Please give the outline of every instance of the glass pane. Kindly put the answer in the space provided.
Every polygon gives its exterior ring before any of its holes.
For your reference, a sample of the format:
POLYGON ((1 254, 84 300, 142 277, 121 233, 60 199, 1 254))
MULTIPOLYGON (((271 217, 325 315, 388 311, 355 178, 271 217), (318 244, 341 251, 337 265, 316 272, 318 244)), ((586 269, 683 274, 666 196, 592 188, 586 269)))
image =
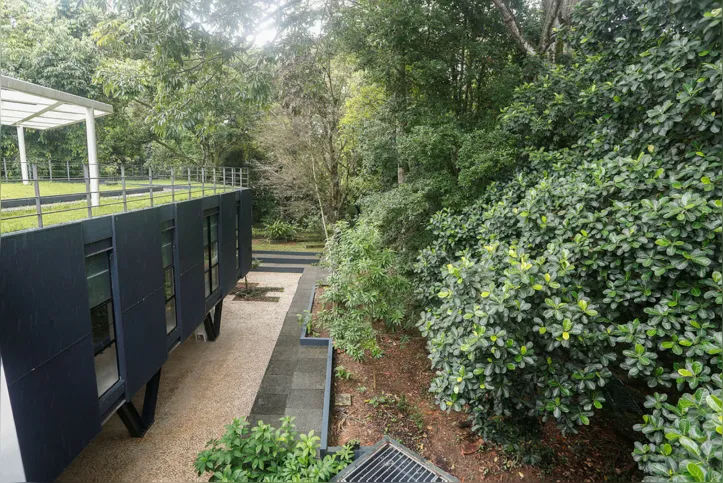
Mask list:
POLYGON ((106 270, 90 277, 87 280, 89 299, 89 306, 92 308, 110 299, 111 297, 111 289, 110 272, 106 270))
POLYGON ((174 268, 173 267, 170 267, 165 270, 164 283, 165 299, 167 300, 171 298, 175 295, 174 268))
POLYGON ((162 259, 164 268, 169 266, 173 264, 173 247, 172 243, 162 245, 162 259))
POLYGON ((99 273, 109 270, 109 263, 108 252, 104 252, 91 256, 90 256, 85 259, 86 269, 86 277, 90 277, 99 273))
POLYGON ((97 354, 94 359, 97 387, 97 393, 99 398, 119 380, 116 345, 114 341, 110 346, 106 347, 102 352, 97 354))
POLYGON ((207 246, 204 250, 204 271, 208 271, 210 268, 211 246, 207 246))
POLYGON ((176 326, 175 298, 173 298, 166 302, 165 310, 165 314, 166 326, 167 334, 171 332, 176 326))
POLYGON ((209 297, 211 292, 209 282, 210 284, 209 276, 209 272, 205 272, 204 274, 205 290, 205 297, 207 298, 209 297))
POLYGON ((213 243, 211 246, 211 265, 213 266, 218 264, 218 243, 213 243))
POLYGON ((218 272, 218 267, 214 266, 211 271, 212 276, 211 277, 211 292, 215 291, 218 287, 219 283, 218 272))
POLYGON ((208 223, 207 219, 205 219, 203 225, 203 240, 204 246, 208 245, 209 244, 208 233, 208 223))
POLYGON ((216 215, 214 215, 211 219, 211 225, 209 229, 210 231, 210 239, 212 242, 217 240, 218 234, 218 227, 217 223, 213 222, 216 217, 216 215))
POLYGON ((101 352, 115 340, 113 312, 113 305, 111 302, 95 308, 90 311, 92 335, 94 354, 97 354, 101 352))
POLYGON ((239 269, 240 267, 240 257, 238 247, 236 249, 236 258, 235 256, 236 262, 236 269, 239 269))
POLYGON ((161 225, 161 231, 164 231, 174 227, 175 225, 175 220, 167 220, 169 221, 162 222, 161 225))

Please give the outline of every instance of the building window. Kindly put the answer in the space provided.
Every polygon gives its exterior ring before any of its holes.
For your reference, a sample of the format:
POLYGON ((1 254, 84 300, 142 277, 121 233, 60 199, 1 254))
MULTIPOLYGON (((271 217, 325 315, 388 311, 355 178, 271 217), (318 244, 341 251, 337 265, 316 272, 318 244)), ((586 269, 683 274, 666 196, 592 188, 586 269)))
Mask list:
POLYGON ((238 201, 236 205, 235 227, 235 231, 236 265, 236 269, 240 271, 241 263, 240 253, 239 232, 240 205, 238 201))
POLYGON ((162 258, 164 273, 165 314, 166 330, 168 334, 175 329, 177 325, 175 297, 175 278, 173 261, 174 249, 174 236, 175 224, 174 219, 161 223, 162 258))
POLYGON ((88 288, 93 347, 98 396, 99 398, 119 380, 116 338, 110 271, 110 251, 104 251, 86 257, 86 275, 88 288))
POLYGON ((204 234, 204 269, 205 291, 206 298, 216 291, 219 285, 218 262, 218 209, 215 208, 211 210, 207 210, 204 214, 204 234))

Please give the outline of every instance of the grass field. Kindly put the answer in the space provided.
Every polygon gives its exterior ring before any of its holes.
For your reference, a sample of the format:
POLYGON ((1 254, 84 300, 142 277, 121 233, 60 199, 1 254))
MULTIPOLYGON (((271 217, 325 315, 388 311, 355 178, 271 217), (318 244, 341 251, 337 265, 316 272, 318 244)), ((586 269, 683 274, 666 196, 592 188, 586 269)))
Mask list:
MULTIPOLYGON (((88 217, 86 201, 79 201, 44 205, 42 209, 43 226, 48 226, 83 219, 88 217)), ((38 227, 37 216, 35 207, 4 209, 0 210, 0 233, 5 233, 38 227)), ((100 206, 91 208, 94 217, 123 212, 122 197, 101 197, 100 206)), ((151 206, 148 194, 132 195, 127 197, 127 207, 128 211, 146 208, 151 206)), ((156 192, 153 196, 153 205, 156 206, 172 202, 171 192, 156 192)), ((176 191, 176 201, 188 200, 188 191, 176 191)), ((203 192, 199 185, 192 190, 191 198, 199 198, 203 196, 203 192)), ((205 196, 211 195, 213 187, 206 186, 205 196)), ((217 187, 217 193, 223 192, 222 187, 217 187)), ((2 190, 4 195, 6 185, 3 183, 2 190)), ((51 189, 63 189, 53 185, 51 189)), ((67 193, 55 192, 54 194, 69 194, 67 193)), ((70 183, 57 183, 53 182, 52 185, 70 183)), ((74 193, 78 191, 70 191, 74 193)))
POLYGON ((256 239, 252 241, 253 250, 272 251, 289 251, 312 252, 323 252, 324 248, 307 248, 306 245, 317 244, 322 242, 303 242, 305 241, 295 242, 271 243, 264 239, 256 239))
MULTIPOLYGON (((39 188, 41 197, 44 196, 85 193, 85 182, 39 181, 39 188)), ((32 181, 26 185, 19 181, 3 182, 0 187, 0 199, 31 198, 35 196, 34 185, 32 181)), ((126 188, 129 189, 143 187, 147 187, 148 183, 146 180, 135 179, 126 181, 126 188)), ((99 187, 100 191, 116 190, 120 190, 122 187, 121 183, 114 183, 102 182, 99 187)), ((171 179, 153 179, 153 185, 171 185, 171 179)), ((180 186, 188 186, 187 182, 176 180, 176 184, 180 186)), ((201 187, 203 183, 197 182, 192 182, 191 187, 201 187)), ((206 188, 213 190, 213 184, 206 183, 206 188)), ((218 183, 217 188, 222 187, 218 183)))

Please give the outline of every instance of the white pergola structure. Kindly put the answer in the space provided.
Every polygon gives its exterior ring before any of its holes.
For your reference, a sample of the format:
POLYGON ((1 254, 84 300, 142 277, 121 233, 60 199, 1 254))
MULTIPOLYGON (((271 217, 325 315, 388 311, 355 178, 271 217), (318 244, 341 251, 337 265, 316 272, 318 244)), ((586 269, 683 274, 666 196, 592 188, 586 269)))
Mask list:
POLYGON ((44 130, 65 126, 85 121, 87 137, 88 163, 92 206, 98 206, 100 201, 99 186, 100 171, 97 156, 95 125, 95 119, 112 113, 114 108, 110 105, 35 84, 0 75, 0 124, 17 128, 22 177, 23 183, 27 185, 29 181, 24 132, 25 128, 44 130))

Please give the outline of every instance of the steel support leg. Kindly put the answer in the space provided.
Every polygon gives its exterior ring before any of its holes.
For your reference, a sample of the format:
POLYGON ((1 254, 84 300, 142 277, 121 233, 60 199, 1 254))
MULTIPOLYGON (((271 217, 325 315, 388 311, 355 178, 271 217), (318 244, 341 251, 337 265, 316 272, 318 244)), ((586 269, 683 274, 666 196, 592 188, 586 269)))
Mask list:
POLYGON ((220 334, 221 320, 222 315, 223 299, 216 304, 213 313, 213 317, 209 311, 204 320, 204 327, 206 331, 207 339, 210 341, 215 341, 220 334))
POLYGON ((140 415, 132 402, 126 402, 117 411, 119 416, 129 432, 130 436, 136 438, 143 437, 155 420, 155 413, 160 383, 161 369, 147 382, 145 391, 142 415, 140 415))

